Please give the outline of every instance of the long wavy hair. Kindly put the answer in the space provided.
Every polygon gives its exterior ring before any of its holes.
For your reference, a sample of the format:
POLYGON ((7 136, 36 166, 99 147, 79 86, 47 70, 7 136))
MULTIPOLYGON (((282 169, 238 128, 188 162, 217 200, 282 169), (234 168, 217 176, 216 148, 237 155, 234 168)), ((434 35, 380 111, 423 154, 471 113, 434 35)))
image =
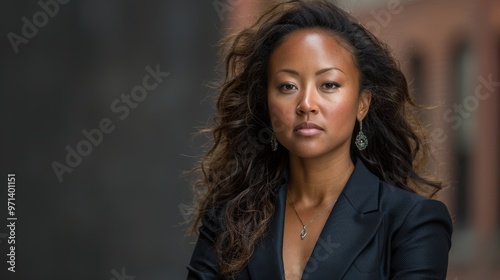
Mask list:
MULTIPOLYGON (((328 31, 340 38, 347 44, 360 74, 360 92, 367 91, 372 95, 370 108, 364 120, 364 132, 370 144, 363 152, 355 148, 353 137, 350 153, 353 159, 358 158, 375 174, 382 180, 402 189, 431 197, 444 186, 440 182, 424 178, 421 171, 427 159, 428 150, 424 130, 412 113, 413 109, 419 109, 410 96, 406 79, 387 47, 350 15, 333 4, 326 1, 311 1, 291 0, 274 6, 266 12, 251 26, 223 39, 221 50, 224 66, 224 77, 219 87, 216 102, 216 113, 212 125, 200 132, 208 133, 213 140, 200 162, 193 170, 202 176, 194 185, 196 202, 193 209, 194 221, 190 230, 196 234, 204 215, 217 224, 215 249, 217 253, 220 277, 226 279, 234 278, 248 262, 259 239, 265 235, 275 211, 274 204, 277 192, 289 163, 287 150, 281 145, 276 152, 272 152, 270 142, 272 132, 267 103, 267 70, 271 52, 287 35, 299 29, 314 28, 328 31)), ((353 136, 360 131, 357 123, 353 131, 353 136)))

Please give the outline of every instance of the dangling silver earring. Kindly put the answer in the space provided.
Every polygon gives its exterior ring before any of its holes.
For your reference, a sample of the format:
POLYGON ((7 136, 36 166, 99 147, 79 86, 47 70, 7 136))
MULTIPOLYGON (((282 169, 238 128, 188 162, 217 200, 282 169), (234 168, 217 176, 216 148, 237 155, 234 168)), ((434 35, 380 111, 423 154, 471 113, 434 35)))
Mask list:
POLYGON ((271 142, 271 147, 274 152, 277 151, 278 147, 278 143, 274 133, 272 133, 271 142))
POLYGON ((356 137, 355 143, 357 147, 360 151, 365 149, 368 145, 368 140, 365 134, 363 133, 362 128, 362 121, 363 120, 359 121, 360 127, 358 135, 356 137))

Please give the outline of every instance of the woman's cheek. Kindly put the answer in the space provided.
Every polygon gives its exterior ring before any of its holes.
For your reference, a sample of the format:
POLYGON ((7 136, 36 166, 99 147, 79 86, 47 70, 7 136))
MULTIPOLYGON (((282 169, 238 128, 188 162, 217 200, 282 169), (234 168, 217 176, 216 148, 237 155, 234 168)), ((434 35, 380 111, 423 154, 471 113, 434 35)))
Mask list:
POLYGON ((270 114, 272 126, 275 133, 279 133, 285 130, 286 128, 287 123, 285 110, 280 106, 275 104, 271 104, 270 107, 270 114))

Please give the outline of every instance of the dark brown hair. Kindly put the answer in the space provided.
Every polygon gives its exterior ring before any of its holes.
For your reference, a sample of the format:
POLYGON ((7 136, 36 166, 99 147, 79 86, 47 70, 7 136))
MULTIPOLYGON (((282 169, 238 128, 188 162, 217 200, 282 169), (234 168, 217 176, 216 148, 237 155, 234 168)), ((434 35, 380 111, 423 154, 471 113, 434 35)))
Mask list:
MULTIPOLYGON (((288 152, 281 145, 276 153, 271 151, 270 138, 272 133, 267 103, 267 68, 271 52, 287 35, 299 29, 312 28, 329 31, 347 43, 360 75, 360 91, 368 91, 372 95, 370 108, 364 120, 364 131, 371 144, 361 152, 351 143, 351 157, 361 159, 369 170, 378 176, 381 180, 403 189, 431 197, 443 187, 441 183, 426 179, 421 174, 421 169, 426 162, 427 148, 422 128, 410 110, 416 107, 410 96, 406 79, 386 46, 347 13, 333 4, 325 1, 306 1, 294 0, 278 4, 262 15, 254 25, 223 39, 221 55, 224 59, 225 76, 219 88, 216 103, 216 114, 212 126, 201 131, 212 135, 213 141, 194 171, 202 173, 202 178, 194 184, 197 201, 194 212, 195 218, 191 230, 197 232, 202 216, 215 223, 217 228, 215 248, 222 278, 232 278, 248 263, 256 244, 265 234, 275 212, 274 199, 288 165, 288 152)), ((352 134, 357 135, 360 127, 356 125, 352 134)))

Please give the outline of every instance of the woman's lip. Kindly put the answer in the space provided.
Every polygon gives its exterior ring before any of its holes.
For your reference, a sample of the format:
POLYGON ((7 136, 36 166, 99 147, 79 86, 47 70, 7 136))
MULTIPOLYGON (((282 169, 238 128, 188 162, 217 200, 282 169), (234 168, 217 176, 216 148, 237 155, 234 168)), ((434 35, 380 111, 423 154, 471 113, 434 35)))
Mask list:
POLYGON ((315 128, 302 128, 294 131, 294 133, 303 136, 311 136, 316 135, 322 132, 323 130, 315 128))
POLYGON ((313 122, 301 122, 301 123, 294 127, 294 133, 304 136, 310 136, 318 134, 322 132, 323 130, 323 128, 322 128, 313 122))

